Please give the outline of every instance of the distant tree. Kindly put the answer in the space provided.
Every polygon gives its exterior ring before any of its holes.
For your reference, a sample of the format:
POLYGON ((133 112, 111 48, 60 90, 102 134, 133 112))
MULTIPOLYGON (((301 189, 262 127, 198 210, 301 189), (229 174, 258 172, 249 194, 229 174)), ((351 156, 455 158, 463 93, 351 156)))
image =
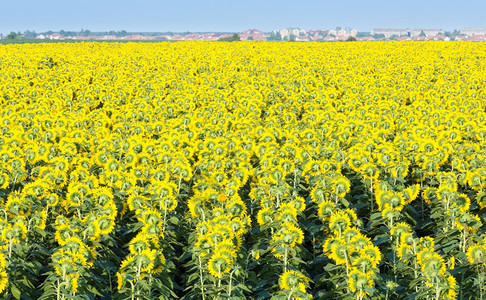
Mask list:
POLYGON ((375 34, 371 36, 375 39, 384 39, 385 37, 385 35, 383 34, 375 34))
POLYGON ((421 37, 426 37, 426 35, 424 31, 422 30, 419 35, 421 37))
POLYGON ((90 35, 91 34, 90 30, 86 30, 82 29, 80 34, 81 36, 85 36, 85 37, 90 35))
POLYGON ((254 40, 253 36, 249 36, 248 35, 247 40, 254 40))
POLYGON ((371 36, 371 33, 369 32, 358 32, 356 36, 357 37, 366 37, 371 36))
POLYGON ((62 29, 61 28, 60 33, 62 36, 65 36, 66 32, 62 29))
POLYGON ((116 33, 117 37, 123 37, 128 35, 128 34, 126 30, 123 30, 119 31, 116 33))
POLYGON ((351 36, 349 36, 346 41, 348 42, 353 41, 357 41, 357 39, 355 37, 351 36))
POLYGON ((280 33, 281 32, 275 31, 277 32, 272 32, 268 38, 266 39, 269 41, 282 41, 282 37, 280 33))
POLYGON ((6 39, 11 40, 19 39, 21 36, 20 34, 13 32, 9 33, 6 37, 6 39))
POLYGON ((25 32, 24 30, 23 37, 26 39, 33 39, 37 37, 37 35, 35 31, 26 30, 25 32))
POLYGON ((389 40, 396 40, 399 36, 395 34, 391 36, 390 36, 389 40))
POLYGON ((240 38, 238 34, 234 33, 231 37, 227 37, 218 39, 218 41, 225 41, 227 42, 240 41, 240 38))

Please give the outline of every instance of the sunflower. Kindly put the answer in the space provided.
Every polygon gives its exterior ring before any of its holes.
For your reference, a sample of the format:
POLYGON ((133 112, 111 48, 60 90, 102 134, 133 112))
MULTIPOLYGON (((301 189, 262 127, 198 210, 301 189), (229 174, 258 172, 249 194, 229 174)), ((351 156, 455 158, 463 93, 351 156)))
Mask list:
POLYGON ((149 197, 146 194, 144 189, 137 187, 135 187, 130 189, 130 194, 125 202, 129 203, 126 206, 132 211, 136 211, 143 208, 148 206, 150 201, 149 197))
POLYGON ((428 237, 421 237, 418 242, 418 246, 417 244, 419 250, 417 251, 419 251, 424 248, 434 249, 435 243, 434 238, 426 236, 428 237))
POLYGON ((457 299, 457 293, 456 291, 457 287, 456 280, 452 275, 448 275, 446 276, 447 288, 447 292, 445 295, 445 299, 449 299, 454 300, 452 299, 457 299))
POLYGON ((370 163, 366 163, 361 166, 360 170, 359 170, 364 179, 373 179, 373 181, 377 182, 380 175, 380 171, 379 170, 374 164, 370 163))
POLYGON ((178 203, 175 197, 171 196, 173 197, 165 196, 167 197, 157 199, 159 204, 159 209, 163 210, 172 211, 176 208, 178 203))
POLYGON ((343 197, 349 192, 351 184, 349 180, 349 179, 343 176, 339 176, 339 177, 333 180, 332 190, 332 194, 337 195, 337 196, 342 198, 343 197))
MULTIPOLYGON (((215 234, 216 237, 219 233, 223 238, 223 240, 232 240, 235 236, 235 235, 228 221, 228 223, 218 223, 213 225, 210 229, 210 235, 215 234)), ((214 245, 218 244, 216 241, 214 245)))
POLYGON ((218 252, 217 252, 212 255, 208 262, 208 267, 209 273, 213 276, 217 278, 221 278, 230 272, 230 267, 232 266, 233 262, 233 261, 226 256, 218 252))
POLYGON ((366 247, 367 246, 372 244, 369 238, 364 235, 360 233, 351 238, 349 242, 355 248, 352 250, 360 250, 366 247))
POLYGON ((78 253, 88 256, 89 252, 87 247, 79 237, 75 236, 70 236, 72 237, 69 237, 64 240, 63 248, 65 251, 78 253))
POLYGON ((109 234, 114 230, 115 224, 115 218, 111 216, 105 215, 98 215, 96 219, 96 222, 100 230, 100 235, 105 235, 109 234))
POLYGON ((366 255, 361 255, 352 262, 352 266, 359 270, 363 273, 367 275, 371 275, 374 273, 376 266, 375 262, 373 258, 366 255))
POLYGON ((437 196, 437 188, 427 187, 423 192, 422 196, 425 202, 430 205, 432 202, 437 196))
POLYGON ((297 244, 301 244, 303 242, 304 236, 302 229, 299 228, 295 223, 291 222, 284 222, 279 226, 281 226, 281 230, 282 238, 285 244, 292 248, 297 244))
POLYGON ((379 263, 381 260, 381 253, 378 247, 370 243, 362 248, 361 250, 360 248, 360 253, 368 257, 372 260, 373 265, 376 267, 379 263))
POLYGON ((332 215, 334 211, 336 206, 334 203, 330 201, 324 200, 325 201, 321 201, 318 206, 318 216, 324 221, 328 220, 331 215, 332 215))
POLYGON ((419 265, 422 265, 424 261, 432 257, 436 254, 434 250, 430 248, 422 248, 417 254, 417 261, 419 265))
POLYGON ((415 184, 408 187, 402 192, 402 194, 405 199, 406 200, 404 204, 409 204, 416 199, 419 194, 420 190, 420 186, 419 184, 415 184))
POLYGON ((295 209, 296 209, 300 212, 302 212, 304 211, 306 207, 305 200, 303 197, 297 196, 296 197, 295 196, 291 202, 291 203, 295 209))
POLYGON ((203 199, 199 197, 194 196, 188 200, 188 204, 187 204, 191 218, 203 218, 204 220, 205 214, 205 209, 203 199))
POLYGON ((356 228, 348 228, 343 232, 342 237, 345 241, 350 242, 350 240, 356 236, 360 235, 361 234, 359 230, 356 228))
POLYGON ((313 189, 311 191, 310 196, 313 202, 316 203, 320 203, 327 200, 329 196, 329 191, 328 191, 320 186, 321 185, 315 185, 313 189))
POLYGON ((400 240, 399 243, 407 246, 411 246, 415 245, 416 241, 414 238, 412 233, 410 232, 402 232, 400 236, 400 240))
POLYGON ((304 275, 301 272, 293 270, 289 270, 280 275, 279 281, 279 285, 281 290, 300 290, 301 292, 305 292, 305 286, 307 286, 309 282, 309 279, 304 275), (302 287, 304 287, 304 291, 302 291, 302 287))
POLYGON ((241 236, 249 230, 246 227, 245 221, 238 217, 235 217, 231 219, 230 224, 229 224, 236 236, 241 236))
POLYGON ((147 248, 143 250, 138 254, 136 254, 134 260, 138 266, 140 266, 142 272, 149 273, 153 271, 157 256, 158 256, 158 251, 154 249, 149 249, 147 248))
POLYGON ((3 292, 6 288, 8 284, 8 276, 6 271, 4 270, 6 269, 2 269, 1 271, 0 269, 0 293, 4 293, 3 292))
POLYGON ((410 257, 414 254, 412 246, 409 245, 405 243, 400 243, 398 246, 397 250, 396 248, 397 255, 401 261, 407 262, 410 257))
POLYGON ((400 214, 400 212, 396 210, 389 208, 384 208, 381 213, 382 217, 390 222, 390 225, 392 225, 393 220, 397 220, 399 218, 400 214))
POLYGON ((485 208, 486 206, 486 192, 478 192, 476 196, 476 201, 479 205, 481 209, 485 208))
POLYGON ((0 189, 4 189, 8 187, 9 183, 9 177, 7 173, 2 171, 0 171, 0 189))
POLYGON ((474 234, 482 225, 482 224, 478 215, 472 214, 466 212, 461 214, 454 219, 455 224, 459 230, 468 230, 472 232, 474 234))
POLYGON ((433 278, 439 274, 444 275, 446 271, 446 263, 445 265, 444 260, 438 253, 434 253, 426 259, 422 259, 420 263, 421 265, 421 270, 422 272, 429 280, 433 278))
POLYGON ((386 203, 383 204, 384 209, 389 208, 395 211, 401 211, 406 203, 405 197, 400 193, 398 192, 392 192, 389 196, 386 203))
POLYGON ((336 212, 330 216, 329 221, 329 228, 334 235, 340 237, 341 237, 343 232, 352 225, 351 219, 347 213, 339 211, 336 212))
POLYGON ((348 245, 343 243, 341 243, 331 247, 330 253, 328 254, 329 258, 333 260, 339 265, 344 265, 349 263, 349 252, 348 245))
POLYGON ((372 276, 362 272, 356 268, 349 273, 348 280, 348 285, 351 291, 355 293, 357 293, 362 297, 368 295, 369 295, 371 288, 372 290, 374 286, 374 282, 371 278, 371 277, 372 276))
POLYGON ((471 204, 471 201, 467 195, 462 193, 460 194, 455 194, 455 196, 453 199, 453 203, 450 205, 455 206, 457 206, 458 207, 460 212, 462 213, 466 213, 469 209, 471 204))
POLYGON ((293 203, 282 203, 279 207, 277 213, 277 218, 279 221, 286 222, 297 222, 297 215, 298 211, 297 210, 292 204, 293 203))
POLYGON ((275 220, 274 213, 275 215, 275 211, 274 210, 270 208, 264 207, 258 212, 257 217, 257 221, 260 226, 262 226, 268 224, 269 224, 275 220))
POLYGON ((466 253, 466 256, 468 260, 471 264, 478 263, 486 264, 486 246, 482 245, 473 245, 468 248, 468 249, 466 253))
POLYGON ((400 223, 395 224, 393 228, 391 229, 390 233, 391 235, 400 239, 401 234, 404 233, 411 233, 411 229, 409 225, 408 224, 403 222, 398 222, 400 223))
POLYGON ((247 207, 244 201, 237 195, 238 194, 234 195, 227 201, 225 205, 225 209, 231 214, 235 216, 243 217, 246 213, 247 211, 247 207))
POLYGON ((159 247, 159 239, 157 236, 148 234, 147 233, 139 232, 129 243, 129 250, 131 254, 138 254, 142 251, 146 249, 151 248, 158 249, 159 247))

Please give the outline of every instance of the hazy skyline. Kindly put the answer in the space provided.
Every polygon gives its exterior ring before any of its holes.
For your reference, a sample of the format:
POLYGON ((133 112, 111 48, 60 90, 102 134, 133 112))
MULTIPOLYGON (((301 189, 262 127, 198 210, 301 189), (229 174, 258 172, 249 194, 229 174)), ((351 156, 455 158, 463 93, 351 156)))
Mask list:
POLYGON ((95 31, 125 30, 133 32, 187 32, 239 32, 252 28, 268 31, 291 27, 306 29, 332 29, 338 26, 348 27, 362 31, 369 31, 373 28, 430 28, 448 30, 458 29, 466 27, 486 27, 486 19, 483 15, 486 10, 486 1, 473 0, 455 1, 420 0, 398 1, 383 0, 369 1, 316 1, 306 0, 294 1, 282 0, 278 1, 252 0, 243 1, 215 0, 210 1, 194 0, 166 1, 86 0, 78 3, 56 0, 35 1, 31 0, 17 0, 0 4, 2 15, 0 19, 0 33, 5 33, 32 30, 39 32, 51 30, 77 31, 84 29, 95 31))

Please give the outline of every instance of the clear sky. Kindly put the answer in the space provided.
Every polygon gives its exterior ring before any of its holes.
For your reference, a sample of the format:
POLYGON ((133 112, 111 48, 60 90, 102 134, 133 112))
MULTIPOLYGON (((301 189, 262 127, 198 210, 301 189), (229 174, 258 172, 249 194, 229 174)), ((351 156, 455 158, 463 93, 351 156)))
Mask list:
POLYGON ((135 1, 119 0, 0 0, 0 33, 5 33, 29 30, 40 32, 51 30, 77 31, 84 29, 95 31, 125 30, 134 32, 138 31, 177 32, 193 31, 239 32, 252 28, 268 31, 291 27, 306 29, 333 29, 338 26, 354 28, 360 31, 369 31, 373 28, 418 28, 451 30, 466 27, 486 27, 486 0, 465 0, 459 1, 441 0, 350 0, 346 1, 308 0, 250 0, 242 1, 220 0, 139 0, 135 1))

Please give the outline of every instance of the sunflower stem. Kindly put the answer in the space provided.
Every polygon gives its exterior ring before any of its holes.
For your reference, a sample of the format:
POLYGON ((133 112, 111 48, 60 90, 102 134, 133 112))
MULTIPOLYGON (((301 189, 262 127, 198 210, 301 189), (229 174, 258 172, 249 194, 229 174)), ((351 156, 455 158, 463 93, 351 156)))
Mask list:
POLYGON ((287 247, 285 247, 284 262, 284 274, 287 270, 288 258, 288 251, 287 247))
POLYGON ((465 225, 464 228, 464 229, 462 233, 462 239, 463 239, 461 247, 461 251, 464 252, 466 251, 466 244, 467 240, 466 237, 467 233, 467 229, 465 225))
POLYGON ((218 288, 222 287, 221 286, 221 266, 218 262, 218 288))
POLYGON ((205 300, 204 284, 204 280, 203 276, 202 267, 201 255, 199 253, 198 257, 199 261, 199 268, 201 287, 202 299, 205 300))
POLYGON ((374 203, 375 199, 374 198, 373 181, 373 177, 371 177, 370 180, 371 181, 370 185, 371 201, 370 200, 371 204, 371 211, 374 211, 374 203))
MULTIPOLYGON (((418 267, 416 253, 416 246, 414 238, 413 240, 413 248, 414 258, 413 256, 414 264, 414 273, 415 279, 418 278, 418 267)), ((418 292, 418 287, 416 284, 415 287, 416 292, 418 292)))
POLYGON ((483 285, 483 281, 482 270, 480 270, 480 264, 477 264, 476 268, 477 268, 478 277, 479 287, 480 300, 483 300, 483 289, 484 289, 483 285))
POLYGON ((60 294, 61 284, 58 278, 57 281, 57 286, 56 291, 57 289, 56 293, 57 291, 56 295, 57 293, 56 298, 58 300, 60 300, 60 296, 62 296, 60 294))
POLYGON ((435 276, 436 286, 436 300, 439 300, 440 298, 440 294, 439 281, 437 277, 438 276, 435 276))

